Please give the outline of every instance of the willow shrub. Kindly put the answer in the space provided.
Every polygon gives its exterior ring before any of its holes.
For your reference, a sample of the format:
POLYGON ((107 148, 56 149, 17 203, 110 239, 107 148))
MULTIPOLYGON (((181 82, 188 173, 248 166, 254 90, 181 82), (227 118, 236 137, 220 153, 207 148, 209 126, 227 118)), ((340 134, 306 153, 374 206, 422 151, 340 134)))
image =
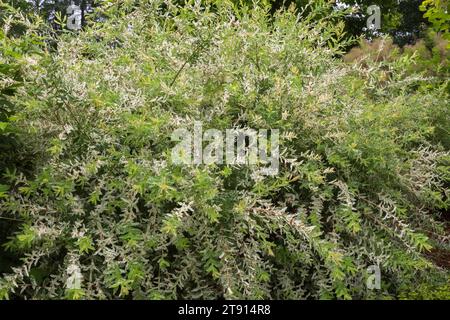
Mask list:
MULTIPOLYGON (((2 175, 8 167, 10 169, 15 165, 20 166, 24 172, 30 164, 32 157, 27 156, 27 151, 33 151, 20 141, 23 136, 19 126, 15 126, 18 120, 20 108, 11 98, 15 95, 18 89, 24 85, 24 75, 31 58, 37 55, 41 52, 42 44, 42 38, 34 32, 34 28, 40 28, 42 20, 38 19, 34 21, 23 19, 16 19, 23 17, 20 12, 0 1, 0 175, 2 175), (26 33, 29 28, 31 33, 26 33)), ((0 196, 5 187, 0 185, 0 196)), ((4 178, 0 176, 0 184, 4 178)))
POLYGON ((34 135, 32 141, 46 155, 44 163, 31 178, 12 170, 6 174, 11 187, 1 201, 1 217, 21 221, 5 246, 22 260, 0 279, 1 298, 92 299, 252 298, 307 299, 394 298, 418 285, 444 287, 449 275, 427 258, 427 250, 448 250, 448 241, 438 215, 448 206, 449 155, 435 137, 435 125, 448 118, 449 95, 440 86, 430 91, 420 90, 424 77, 404 72, 414 59, 347 64, 338 58, 347 43, 341 41, 343 26, 336 17, 321 14, 327 8, 320 3, 304 18, 292 8, 269 17, 266 7, 238 10, 223 1, 209 5, 193 3, 180 7, 167 2, 145 1, 132 8, 126 1, 118 5, 106 1, 99 11, 106 19, 77 34, 64 33, 59 36, 56 52, 34 57, 27 70, 26 86, 13 98, 22 108, 21 125, 34 135), (191 130, 194 120, 203 122, 203 127, 224 130, 242 126, 257 129, 280 129, 280 171, 278 176, 261 176, 246 166, 219 165, 177 166, 170 162, 172 131, 184 127, 191 130), (369 290, 366 285, 372 265, 381 267, 381 290, 369 290))

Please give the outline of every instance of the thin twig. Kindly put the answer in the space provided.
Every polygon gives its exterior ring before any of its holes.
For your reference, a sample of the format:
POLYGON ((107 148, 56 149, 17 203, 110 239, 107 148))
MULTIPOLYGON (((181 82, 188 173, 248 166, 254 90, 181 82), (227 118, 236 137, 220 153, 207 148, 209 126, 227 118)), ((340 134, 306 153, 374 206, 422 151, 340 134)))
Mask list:
POLYGON ((194 50, 188 58, 183 64, 177 72, 175 76, 171 82, 169 86, 172 87, 178 77, 184 69, 185 67, 199 51, 199 50, 203 48, 204 44, 208 41, 201 39, 200 43, 196 46, 194 50))
POLYGON ((20 219, 11 218, 5 217, 0 217, 0 219, 2 219, 14 221, 24 222, 26 220, 20 219))

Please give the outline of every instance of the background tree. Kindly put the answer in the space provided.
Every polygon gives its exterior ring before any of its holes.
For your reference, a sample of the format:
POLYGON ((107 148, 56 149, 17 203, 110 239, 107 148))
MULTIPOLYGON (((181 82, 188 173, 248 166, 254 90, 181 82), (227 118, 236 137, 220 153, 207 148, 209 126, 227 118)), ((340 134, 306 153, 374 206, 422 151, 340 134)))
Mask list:
MULTIPOLYGON (((351 14, 346 15, 345 19, 346 23, 346 31, 349 35, 357 37, 363 35, 371 37, 381 34, 387 34, 393 36, 395 44, 403 45, 412 43, 419 38, 428 21, 423 17, 423 13, 419 10, 422 0, 331 0, 329 1, 312 1, 316 4, 322 2, 326 2, 334 4, 334 10, 341 10, 348 9, 353 10, 351 14), (366 28, 367 8, 372 5, 376 5, 380 7, 381 11, 381 30, 375 34, 366 28)), ((288 7, 292 4, 295 4, 297 8, 308 10, 308 6, 309 0, 267 0, 271 5, 271 12, 273 13, 283 7, 288 7)), ((253 0, 233 0, 237 5, 242 4, 252 5, 253 0)))
POLYGON ((426 21, 419 9, 421 2, 420 0, 364 0, 360 1, 350 0, 343 0, 339 3, 343 3, 355 7, 355 13, 347 17, 347 30, 353 35, 360 35, 365 33, 371 35, 370 31, 366 30, 367 8, 372 5, 376 5, 380 7, 381 11, 381 33, 391 35, 396 43, 400 45, 404 45, 408 43, 412 43, 418 38, 425 27, 426 21))
POLYGON ((82 16, 82 25, 86 25, 86 15, 91 12, 93 7, 95 7, 95 0, 29 0, 31 1, 23 0, 8 0, 4 2, 10 5, 15 8, 20 9, 26 13, 37 13, 47 21, 51 23, 54 28, 59 29, 60 27, 55 21, 56 16, 60 13, 63 17, 67 16, 67 9, 69 5, 74 4, 80 7, 82 16))
POLYGON ((450 5, 450 1, 446 0, 443 1, 439 0, 425 0, 420 7, 421 10, 427 12, 423 16, 428 19, 432 25, 434 30, 441 33, 446 40, 450 40, 450 16, 449 11, 450 5))

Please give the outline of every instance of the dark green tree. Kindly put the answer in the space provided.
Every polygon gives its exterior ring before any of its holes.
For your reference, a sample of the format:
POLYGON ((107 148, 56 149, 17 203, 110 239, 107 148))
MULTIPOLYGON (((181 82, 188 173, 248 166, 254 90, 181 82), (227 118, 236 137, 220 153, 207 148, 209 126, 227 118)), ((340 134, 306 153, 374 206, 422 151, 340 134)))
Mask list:
MULTIPOLYGON (((397 44, 402 45, 409 43, 413 43, 420 36, 428 21, 423 17, 423 13, 418 9, 423 0, 331 0, 329 1, 312 1, 312 3, 327 2, 331 3, 334 10, 351 10, 352 12, 346 16, 346 30, 349 35, 356 36, 365 35, 370 37, 374 35, 371 31, 366 30, 366 23, 368 16, 367 9, 372 5, 376 5, 380 7, 381 13, 381 33, 391 35, 397 44)), ((271 4, 272 8, 271 12, 273 13, 280 8, 289 6, 295 4, 300 10, 305 9, 308 11, 309 0, 268 0, 271 4)), ((253 0, 234 0, 236 4, 244 4, 251 5, 253 0)))
POLYGON ((355 13, 347 17, 347 29, 350 34, 355 35, 367 34, 371 36, 370 31, 366 30, 367 12, 368 7, 372 5, 376 5, 380 7, 381 13, 381 33, 391 35, 397 44, 402 45, 415 42, 425 28, 427 21, 423 18, 423 14, 419 9, 422 0, 391 0, 387 1, 383 0, 341 0, 340 2, 355 7, 355 13))

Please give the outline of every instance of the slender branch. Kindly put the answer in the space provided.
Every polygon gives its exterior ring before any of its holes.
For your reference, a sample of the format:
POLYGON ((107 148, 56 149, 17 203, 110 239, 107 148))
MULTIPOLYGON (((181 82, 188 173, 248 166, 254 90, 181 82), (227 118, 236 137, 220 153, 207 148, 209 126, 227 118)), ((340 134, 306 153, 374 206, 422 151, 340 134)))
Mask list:
POLYGON ((183 64, 177 72, 175 76, 171 82, 169 86, 172 87, 176 80, 184 69, 185 67, 193 58, 204 46, 210 39, 206 40, 201 39, 200 43, 196 46, 194 50, 188 58, 183 64))
POLYGON ((0 219, 9 220, 14 221, 23 222, 26 220, 20 219, 11 218, 5 217, 0 217, 0 219))

